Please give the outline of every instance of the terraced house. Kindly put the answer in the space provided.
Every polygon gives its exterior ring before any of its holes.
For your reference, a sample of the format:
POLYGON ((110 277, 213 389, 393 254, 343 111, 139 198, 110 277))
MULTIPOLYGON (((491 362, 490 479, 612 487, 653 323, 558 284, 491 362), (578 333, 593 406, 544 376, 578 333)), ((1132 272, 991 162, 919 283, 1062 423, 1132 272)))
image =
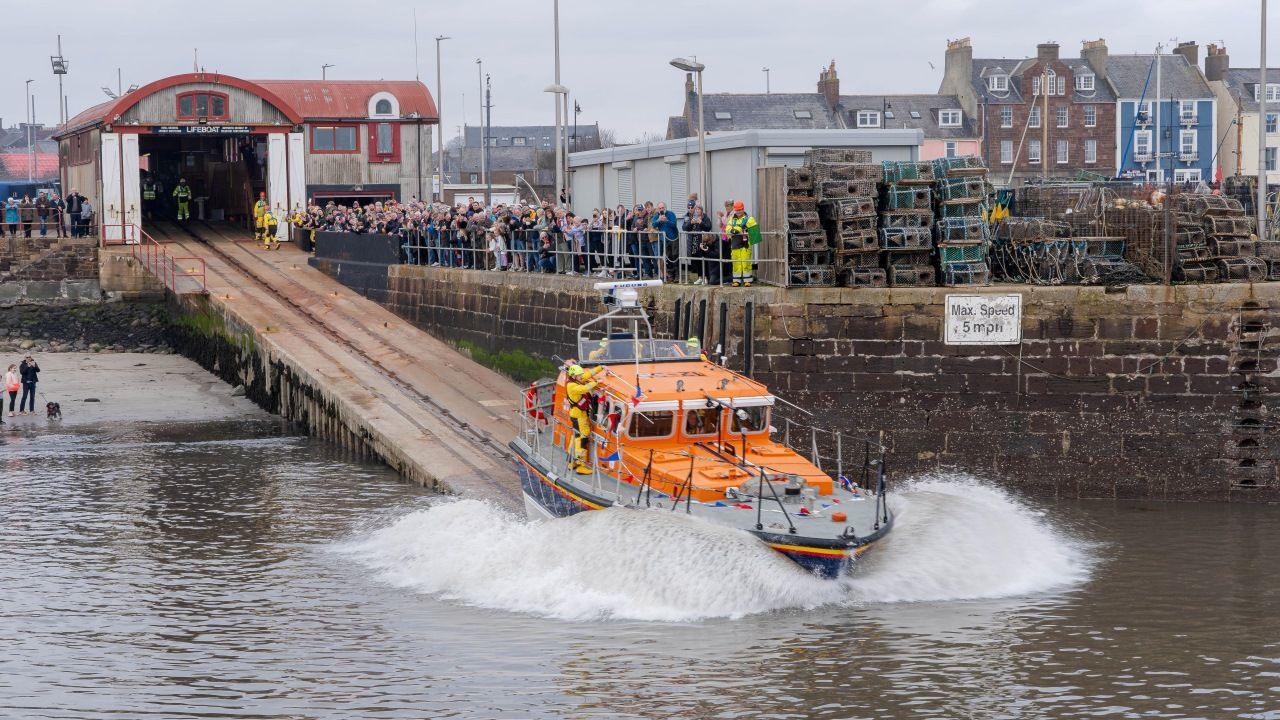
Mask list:
POLYGON ((1057 42, 1040 43, 1034 58, 975 59, 969 37, 948 42, 941 94, 957 96, 966 115, 975 118, 983 155, 998 183, 1046 177, 1111 176, 1116 168, 1116 93, 1105 77, 1106 47, 1102 40, 1085 43, 1080 58, 1061 58, 1057 42))
POLYGON ((1192 182, 1213 180, 1219 163, 1215 94, 1198 68, 1199 47, 1195 42, 1179 43, 1172 54, 1148 54, 1116 55, 1104 59, 1100 69, 1116 92, 1119 118, 1116 140, 1118 150, 1116 175, 1158 181, 1192 182))

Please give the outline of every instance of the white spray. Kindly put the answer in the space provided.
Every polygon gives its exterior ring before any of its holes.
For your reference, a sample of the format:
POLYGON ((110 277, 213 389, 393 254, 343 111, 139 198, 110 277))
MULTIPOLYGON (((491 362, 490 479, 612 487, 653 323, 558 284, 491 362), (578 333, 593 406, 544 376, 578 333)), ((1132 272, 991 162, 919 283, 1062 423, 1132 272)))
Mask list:
POLYGON ((1085 580, 1089 564, 1084 543, 1072 539, 1006 493, 963 477, 917 481, 890 496, 897 519, 893 532, 869 555, 853 576, 838 582, 815 578, 747 534, 669 513, 614 510, 587 512, 559 520, 530 523, 477 500, 439 500, 338 548, 378 572, 383 581, 450 600, 479 606, 567 619, 693 620, 835 604, 951 600, 1016 596, 1063 588, 1085 580))

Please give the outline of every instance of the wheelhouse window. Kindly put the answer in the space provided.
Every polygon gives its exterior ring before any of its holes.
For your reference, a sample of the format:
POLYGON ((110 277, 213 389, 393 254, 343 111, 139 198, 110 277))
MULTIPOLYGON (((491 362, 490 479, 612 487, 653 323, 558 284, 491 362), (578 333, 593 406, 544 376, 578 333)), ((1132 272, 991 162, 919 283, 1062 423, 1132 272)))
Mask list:
POLYGON ((766 405, 753 407, 740 408, 734 409, 730 428, 732 433, 743 433, 752 434, 767 431, 769 419, 769 409, 766 405))
POLYGON ((685 416, 684 435, 688 437, 716 436, 719 432, 721 413, 719 406, 711 408, 700 408, 687 410, 685 416))
POLYGON ((213 92, 190 92, 177 95, 177 105, 176 118, 182 120, 195 120, 203 118, 210 120, 227 120, 229 115, 229 103, 227 94, 213 92))
POLYGON ((322 153, 353 153, 358 152, 359 148, 357 129, 355 125, 336 126, 331 125, 327 126, 312 126, 312 151, 322 153))
POLYGON ((628 436, 632 438, 659 438, 671 436, 674 425, 674 411, 649 411, 647 412, 636 412, 632 414, 628 430, 628 436))

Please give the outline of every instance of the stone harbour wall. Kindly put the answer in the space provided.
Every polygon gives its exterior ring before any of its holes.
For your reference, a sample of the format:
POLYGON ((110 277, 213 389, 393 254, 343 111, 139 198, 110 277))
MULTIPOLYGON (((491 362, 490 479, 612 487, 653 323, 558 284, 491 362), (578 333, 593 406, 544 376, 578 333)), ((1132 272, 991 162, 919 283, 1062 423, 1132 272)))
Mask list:
POLYGON ((171 321, 166 305, 159 302, 100 303, 72 306, 57 304, 29 304, 0 307, 0 353, 27 352, 170 352, 169 334, 171 321))
MULTIPOLYGON (((943 307, 950 289, 722 288, 667 286, 643 293, 658 332, 675 336, 700 335, 708 349, 722 342, 729 367, 750 374, 851 437, 884 430, 895 479, 935 472, 962 472, 995 479, 1041 497, 1131 498, 1280 502, 1280 443, 1272 423, 1280 385, 1280 283, 1131 287, 1111 291, 1098 287, 1006 287, 978 289, 982 293, 1023 294, 1023 343, 1011 346, 948 346, 942 342, 943 307)), ((466 340, 491 351, 518 349, 547 358, 572 355, 575 329, 603 309, 587 279, 392 265, 383 280, 369 267, 345 280, 415 324, 447 340, 466 340)))

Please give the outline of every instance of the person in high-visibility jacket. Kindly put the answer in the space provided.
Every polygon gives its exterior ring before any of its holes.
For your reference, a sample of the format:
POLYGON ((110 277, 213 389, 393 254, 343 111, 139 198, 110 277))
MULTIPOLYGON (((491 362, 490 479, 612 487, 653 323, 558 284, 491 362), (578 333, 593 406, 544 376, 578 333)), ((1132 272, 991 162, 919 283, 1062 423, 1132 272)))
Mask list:
POLYGON ((187 184, 185 178, 180 178, 178 185, 173 189, 172 196, 176 199, 177 205, 177 220, 182 221, 190 220, 189 205, 193 194, 191 189, 187 184))
POLYGON ((278 222, 271 210, 267 207, 262 216, 262 237, 263 249, 267 250, 278 249, 279 243, 277 234, 278 230, 278 222))
POLYGON ((590 420, 591 394, 599 383, 592 378, 605 369, 601 365, 591 370, 584 370, 581 366, 571 365, 567 371, 566 396, 570 406, 570 418, 575 430, 574 445, 574 463, 575 471, 580 474, 590 474, 593 470, 586 464, 587 446, 591 431, 590 420))
POLYGON ((259 198, 255 204, 253 211, 255 234, 255 239, 261 241, 264 237, 264 230, 265 228, 263 220, 264 215, 268 212, 268 205, 265 192, 260 192, 259 198))
POLYGON ((761 236, 759 227, 755 218, 745 212, 744 202, 735 200, 732 213, 726 221, 725 231, 730 241, 730 250, 733 286, 751 286, 754 280, 752 256, 752 247, 760 242, 761 236))

